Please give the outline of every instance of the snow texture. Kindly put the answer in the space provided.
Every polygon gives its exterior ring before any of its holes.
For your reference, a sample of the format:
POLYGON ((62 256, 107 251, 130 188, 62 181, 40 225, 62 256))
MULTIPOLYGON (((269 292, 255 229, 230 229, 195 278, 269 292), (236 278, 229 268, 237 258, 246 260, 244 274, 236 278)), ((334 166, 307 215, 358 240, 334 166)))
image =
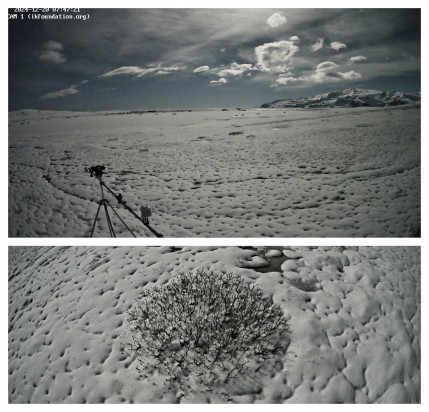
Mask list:
POLYGON ((224 402, 247 403, 416 403, 420 401, 420 250, 416 247, 317 247, 263 248, 215 247, 211 248, 133 247, 11 247, 9 253, 9 400, 13 403, 189 403, 224 402), (164 379, 156 370, 140 380, 136 367, 136 360, 121 354, 121 345, 127 333, 126 312, 141 295, 143 289, 162 285, 182 272, 194 271, 199 268, 232 271, 242 276, 246 282, 256 282, 267 296, 280 306, 291 328, 291 343, 285 355, 273 364, 266 367, 256 380, 245 375, 225 391, 228 395, 197 392, 185 395, 165 385, 164 379), (252 266, 256 256, 262 257, 272 266, 282 269, 247 268, 246 261, 252 266), (283 254, 273 253, 271 249, 283 250, 283 254))
MULTIPOLYGON (((136 113, 90 113, 21 111, 9 113, 9 236, 17 237, 89 237, 101 194, 97 180, 84 171, 85 166, 106 165, 105 182, 118 193, 122 193, 129 206, 138 211, 141 205, 149 205, 154 213, 149 222, 166 237, 331 237, 405 237, 420 236, 420 107, 397 107, 395 108, 317 109, 255 109, 136 113)), ((154 236, 121 206, 118 212, 139 237, 154 236)), ((106 220, 102 212, 95 230, 95 236, 109 236, 106 220)), ((117 236, 132 236, 111 212, 117 236)), ((107 195, 114 207, 119 206, 111 196, 107 195)))

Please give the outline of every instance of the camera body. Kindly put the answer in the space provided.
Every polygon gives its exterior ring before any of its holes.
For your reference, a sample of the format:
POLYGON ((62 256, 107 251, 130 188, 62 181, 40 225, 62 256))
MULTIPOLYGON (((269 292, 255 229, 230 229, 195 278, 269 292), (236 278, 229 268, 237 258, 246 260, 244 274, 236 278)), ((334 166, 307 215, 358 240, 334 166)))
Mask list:
POLYGON ((103 175, 105 168, 105 166, 101 165, 97 165, 86 168, 85 167, 85 172, 91 173, 90 174, 91 177, 101 178, 103 175))

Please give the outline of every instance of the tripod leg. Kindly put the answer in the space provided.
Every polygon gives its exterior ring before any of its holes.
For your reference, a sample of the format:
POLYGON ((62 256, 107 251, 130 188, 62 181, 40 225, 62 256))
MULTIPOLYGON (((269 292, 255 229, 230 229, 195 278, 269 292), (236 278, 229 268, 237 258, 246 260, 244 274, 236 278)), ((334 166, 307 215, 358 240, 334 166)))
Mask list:
POLYGON ((106 203, 108 201, 104 201, 103 203, 105 211, 106 217, 108 224, 110 235, 112 237, 116 237, 116 235, 114 231, 112 223, 109 215, 106 203))
POLYGON ((133 232, 124 221, 117 212, 111 205, 107 200, 107 205, 112 209, 115 214, 119 219, 122 223, 132 235, 133 237, 137 237, 136 236, 133 232))
POLYGON ((92 228, 90 237, 93 237, 93 235, 97 219, 101 206, 101 201, 98 206, 98 207, 94 221, 93 226, 92 228))

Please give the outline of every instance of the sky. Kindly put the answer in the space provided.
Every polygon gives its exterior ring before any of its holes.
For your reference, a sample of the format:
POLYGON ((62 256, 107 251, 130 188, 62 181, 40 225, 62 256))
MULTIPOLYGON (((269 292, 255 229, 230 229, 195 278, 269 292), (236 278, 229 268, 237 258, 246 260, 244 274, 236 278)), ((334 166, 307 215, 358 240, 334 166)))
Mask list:
POLYGON ((28 19, 29 14, 53 15, 52 11, 45 13, 24 13, 15 20, 9 18, 9 111, 26 109, 95 111, 102 110, 138 110, 223 107, 258 107, 264 103, 280 99, 310 96, 320 93, 348 88, 368 88, 386 91, 395 90, 419 93, 421 85, 421 14, 419 9, 80 9, 80 13, 66 13, 75 16, 73 20, 53 19, 28 19))

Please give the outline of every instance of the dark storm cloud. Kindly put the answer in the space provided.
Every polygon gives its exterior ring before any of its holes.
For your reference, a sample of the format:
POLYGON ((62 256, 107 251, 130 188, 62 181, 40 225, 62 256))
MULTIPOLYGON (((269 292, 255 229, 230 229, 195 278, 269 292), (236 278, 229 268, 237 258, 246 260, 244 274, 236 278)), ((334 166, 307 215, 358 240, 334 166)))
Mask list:
POLYGON ((394 9, 385 10, 369 9, 271 9, 98 9, 82 11, 91 15, 87 21, 9 21, 9 75, 10 109, 29 107, 49 108, 53 103, 62 108, 94 109, 107 107, 100 103, 106 89, 110 89, 109 104, 113 107, 126 101, 143 106, 172 104, 168 96, 177 96, 177 103, 188 106, 221 105, 227 90, 234 87, 237 103, 242 95, 243 104, 258 104, 257 98, 274 97, 275 88, 293 94, 295 89, 307 89, 309 94, 323 84, 331 88, 333 83, 363 86, 383 77, 401 88, 402 77, 418 91, 420 87, 420 10, 394 9), (253 93, 254 98, 249 100, 249 93, 253 93))

